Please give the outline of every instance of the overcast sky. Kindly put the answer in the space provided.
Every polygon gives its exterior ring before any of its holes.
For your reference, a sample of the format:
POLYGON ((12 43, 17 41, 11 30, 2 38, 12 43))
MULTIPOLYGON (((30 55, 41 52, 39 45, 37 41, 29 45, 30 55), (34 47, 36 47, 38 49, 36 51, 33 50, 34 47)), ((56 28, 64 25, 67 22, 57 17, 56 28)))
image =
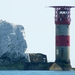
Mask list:
MULTIPOLYGON (((26 39, 28 47, 28 49, 27 47, 28 52, 35 53, 42 53, 47 55, 48 59, 48 61, 55 61, 55 30, 54 17, 54 13, 55 13, 53 8, 45 8, 45 6, 62 5, 64 6, 65 4, 66 6, 69 5, 73 6, 75 5, 75 1, 73 0, 0 0, 0 19, 5 20, 11 23, 22 25, 24 26, 26 35, 26 39)), ((70 57, 72 66, 75 67, 75 55, 74 57, 75 53, 75 9, 73 9, 75 8, 71 9, 71 17, 70 32, 71 40, 70 38, 71 43, 69 44, 71 44, 70 49, 70 57)))

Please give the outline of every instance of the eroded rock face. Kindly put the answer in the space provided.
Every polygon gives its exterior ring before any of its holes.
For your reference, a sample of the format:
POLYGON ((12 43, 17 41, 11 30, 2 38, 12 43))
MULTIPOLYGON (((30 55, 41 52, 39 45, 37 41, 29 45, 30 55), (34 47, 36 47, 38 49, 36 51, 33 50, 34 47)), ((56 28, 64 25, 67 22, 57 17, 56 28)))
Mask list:
POLYGON ((25 52, 27 48, 27 44, 25 38, 25 34, 24 27, 21 25, 15 25, 11 23, 4 21, 1 20, 0 23, 0 58, 4 56, 6 56, 10 58, 11 59, 13 60, 11 61, 17 60, 18 58, 18 61, 21 57, 25 57, 26 58, 26 62, 29 62, 30 58, 29 60, 29 55, 27 54, 25 54, 25 52))

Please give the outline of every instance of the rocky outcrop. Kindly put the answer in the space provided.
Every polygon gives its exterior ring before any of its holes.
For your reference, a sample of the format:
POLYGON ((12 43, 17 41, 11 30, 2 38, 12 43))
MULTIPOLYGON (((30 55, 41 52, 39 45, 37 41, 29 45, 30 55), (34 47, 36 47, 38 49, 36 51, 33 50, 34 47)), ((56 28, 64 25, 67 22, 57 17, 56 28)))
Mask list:
POLYGON ((29 54, 30 58, 30 61, 33 62, 47 62, 47 56, 45 54, 37 53, 31 53, 29 54))
POLYGON ((70 64, 71 63, 60 62, 56 62, 62 69, 62 70, 66 71, 70 71, 72 68, 70 64))
POLYGON ((53 63, 52 67, 51 65, 49 69, 50 70, 62 71, 62 69, 57 63, 53 63))
MULTIPOLYGON (((17 58, 12 57, 14 54, 10 57, 10 54, 8 53, 2 55, 0 58, 0 70, 49 70, 49 67, 53 64, 53 62, 49 63, 48 62, 45 62, 43 61, 43 56, 45 56, 46 57, 46 55, 40 53, 35 54, 35 56, 33 57, 33 60, 35 58, 38 59, 38 61, 33 61, 33 62, 26 62, 28 59, 25 58, 25 57, 22 56, 21 57, 17 58), (12 60, 11 57, 14 58, 15 60, 12 60), (38 58, 42 57, 41 59, 38 58), (37 57, 39 55, 39 57, 37 57), (40 60, 41 60, 41 63, 40 60), (9 54, 7 55, 7 54, 9 54), (9 56, 8 55, 9 55, 9 56), (42 59, 42 60, 41 59, 42 59)), ((46 60, 47 60, 47 57, 46 60)), ((32 55, 34 55, 32 54, 32 55)), ((32 60, 31 60, 32 61, 32 60)))
POLYGON ((23 57, 27 58, 26 59, 26 62, 29 62, 30 61, 29 56, 29 55, 25 53, 27 48, 27 44, 25 38, 25 34, 24 27, 21 25, 17 25, 4 21, 0 20, 0 59, 1 57, 0 61, 4 61, 4 58, 8 58, 6 59, 12 61, 10 62, 16 61, 22 58, 23 57))
POLYGON ((19 60, 15 61, 16 62, 11 62, 9 58, 6 57, 5 59, 3 58, 1 59, 0 57, 0 70, 23 70, 28 67, 25 67, 28 65, 24 63, 26 63, 26 58, 24 57, 19 60))
POLYGON ((51 65, 53 66, 50 66, 49 70, 54 70, 57 71, 55 70, 60 71, 68 71, 72 70, 72 69, 71 65, 66 63, 60 62, 55 62, 51 65))
POLYGON ((46 62, 48 63, 42 62, 35 62, 37 63, 34 62, 32 63, 28 63, 27 68, 27 70, 49 70, 49 67, 54 63, 52 62, 46 62))
POLYGON ((48 64, 47 60, 47 56, 43 54, 39 53, 29 53, 31 54, 26 53, 27 45, 25 38, 25 36, 24 27, 21 25, 15 25, 11 23, 4 21, 1 20, 0 23, 0 70, 71 70, 71 67, 69 63, 58 62, 54 62, 53 64, 53 62, 49 62, 48 64))

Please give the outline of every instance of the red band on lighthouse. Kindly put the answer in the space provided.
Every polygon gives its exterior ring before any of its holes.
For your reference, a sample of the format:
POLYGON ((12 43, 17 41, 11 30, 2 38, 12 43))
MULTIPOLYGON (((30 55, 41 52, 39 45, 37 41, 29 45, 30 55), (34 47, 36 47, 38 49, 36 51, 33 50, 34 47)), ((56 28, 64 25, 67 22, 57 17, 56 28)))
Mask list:
POLYGON ((56 46, 70 46, 70 36, 56 36, 56 46))

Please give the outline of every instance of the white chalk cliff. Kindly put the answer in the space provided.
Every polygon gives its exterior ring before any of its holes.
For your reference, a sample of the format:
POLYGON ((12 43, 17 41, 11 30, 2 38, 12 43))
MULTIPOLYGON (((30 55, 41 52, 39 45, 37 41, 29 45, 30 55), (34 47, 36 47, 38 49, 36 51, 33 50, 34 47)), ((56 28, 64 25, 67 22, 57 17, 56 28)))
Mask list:
POLYGON ((17 25, 4 21, 0 20, 0 57, 4 55, 4 54, 11 59, 12 59, 12 61, 15 59, 20 59, 18 58, 25 57, 26 58, 26 62, 30 61, 29 60, 29 55, 26 53, 25 52, 27 48, 27 44, 25 38, 25 34, 24 27, 21 25, 17 25))

